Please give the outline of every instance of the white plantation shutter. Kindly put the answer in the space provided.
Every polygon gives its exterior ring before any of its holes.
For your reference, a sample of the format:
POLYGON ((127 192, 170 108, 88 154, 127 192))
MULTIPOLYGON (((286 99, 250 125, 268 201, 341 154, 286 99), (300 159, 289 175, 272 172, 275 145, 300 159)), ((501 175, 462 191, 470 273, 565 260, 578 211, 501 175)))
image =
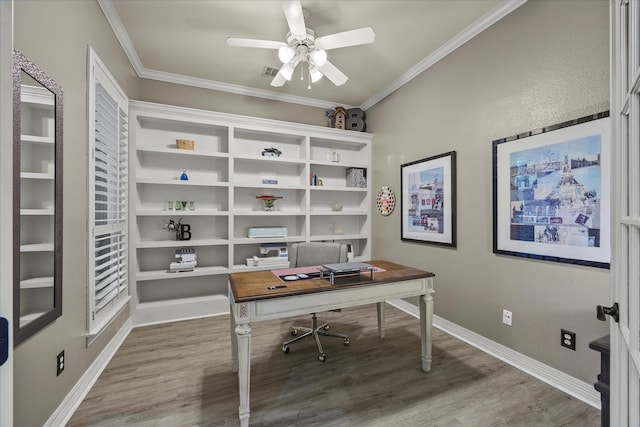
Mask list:
POLYGON ((90 203, 89 226, 90 241, 89 254, 89 335, 95 335, 101 331, 125 305, 129 301, 128 278, 128 121, 128 100, 91 48, 89 54, 89 114, 90 132, 89 197, 90 203))

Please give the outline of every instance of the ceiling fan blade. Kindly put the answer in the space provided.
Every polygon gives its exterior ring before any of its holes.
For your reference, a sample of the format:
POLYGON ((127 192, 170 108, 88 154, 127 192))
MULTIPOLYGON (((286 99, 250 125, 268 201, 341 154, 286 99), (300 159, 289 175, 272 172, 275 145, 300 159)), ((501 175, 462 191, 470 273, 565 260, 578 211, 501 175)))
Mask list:
POLYGON ((331 63, 328 60, 324 65, 318 68, 323 74, 337 86, 343 85, 349 78, 336 67, 331 63))
POLYGON ((284 77, 279 71, 271 82, 271 86, 276 87, 282 87, 287 81, 285 77, 284 77))
POLYGON ((302 37, 306 37, 306 27, 303 14, 302 6, 299 0, 289 0, 285 1, 282 1, 282 4, 286 19, 291 33, 296 36, 302 37))
POLYGON ((277 41, 275 41, 254 39, 238 38, 230 37, 225 40, 229 46, 238 47, 262 48, 271 49, 278 49, 282 46, 286 46, 286 43, 277 41))
POLYGON ((370 27, 364 27, 359 29, 351 30, 317 38, 315 42, 316 47, 326 50, 358 45, 373 43, 375 39, 375 31, 370 27))
POLYGON ((295 68, 300 61, 296 59, 296 60, 283 64, 279 71, 271 82, 271 86, 278 87, 283 86, 286 82, 290 80, 295 68))

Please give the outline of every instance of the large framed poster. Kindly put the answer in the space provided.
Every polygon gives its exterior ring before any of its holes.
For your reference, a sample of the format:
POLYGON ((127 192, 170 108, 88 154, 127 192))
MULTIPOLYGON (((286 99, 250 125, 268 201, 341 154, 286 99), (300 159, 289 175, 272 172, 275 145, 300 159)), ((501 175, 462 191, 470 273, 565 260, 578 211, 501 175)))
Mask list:
POLYGON ((610 268, 610 123, 607 111, 534 131, 493 141, 493 253, 605 268, 610 268))
POLYGON ((414 241, 456 247, 456 241, 456 152, 453 151, 401 165, 401 186, 402 190, 401 199, 401 239, 407 241, 414 241))

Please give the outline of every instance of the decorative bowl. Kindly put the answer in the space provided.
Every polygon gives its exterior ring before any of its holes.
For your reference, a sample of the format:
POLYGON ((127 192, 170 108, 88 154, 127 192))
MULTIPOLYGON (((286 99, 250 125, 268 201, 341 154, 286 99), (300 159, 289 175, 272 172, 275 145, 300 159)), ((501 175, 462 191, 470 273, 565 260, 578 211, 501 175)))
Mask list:
POLYGON ((339 203, 331 203, 330 206, 332 211, 341 211, 343 209, 343 205, 339 203))

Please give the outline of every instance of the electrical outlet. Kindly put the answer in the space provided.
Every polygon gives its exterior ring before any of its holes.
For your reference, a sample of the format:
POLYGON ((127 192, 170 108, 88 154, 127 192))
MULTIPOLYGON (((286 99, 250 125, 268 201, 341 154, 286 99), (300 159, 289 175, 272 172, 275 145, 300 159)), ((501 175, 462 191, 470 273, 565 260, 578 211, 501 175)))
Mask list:
POLYGON ((58 376, 64 371, 65 365, 65 359, 64 350, 58 354, 56 359, 57 361, 57 376, 58 376))
POLYGON ((562 346, 570 349, 575 351, 576 349, 576 344, 575 342, 576 338, 576 334, 573 332, 567 330, 561 329, 561 344, 562 346))
POLYGON ((510 326, 512 325, 512 312, 508 310, 504 310, 503 308, 503 323, 510 326))

